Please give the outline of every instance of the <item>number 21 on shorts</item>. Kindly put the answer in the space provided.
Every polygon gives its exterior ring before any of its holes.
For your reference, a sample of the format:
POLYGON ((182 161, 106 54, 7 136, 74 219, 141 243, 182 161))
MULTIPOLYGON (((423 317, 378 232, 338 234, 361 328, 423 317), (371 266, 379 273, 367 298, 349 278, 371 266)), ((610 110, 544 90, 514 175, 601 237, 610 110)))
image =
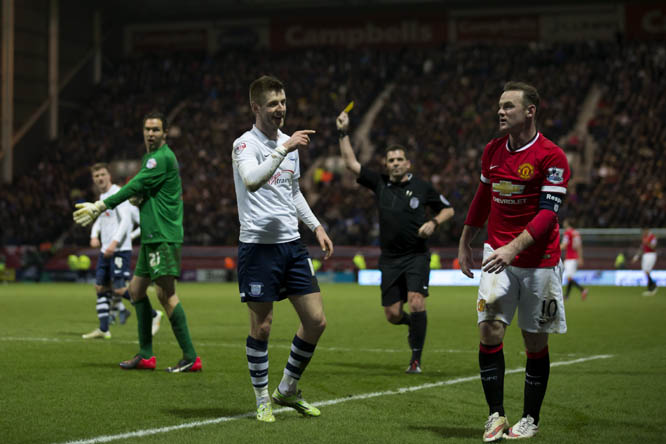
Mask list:
POLYGON ((149 264, 152 268, 156 268, 159 266, 160 262, 160 256, 159 252, 152 252, 150 253, 149 254, 149 264))

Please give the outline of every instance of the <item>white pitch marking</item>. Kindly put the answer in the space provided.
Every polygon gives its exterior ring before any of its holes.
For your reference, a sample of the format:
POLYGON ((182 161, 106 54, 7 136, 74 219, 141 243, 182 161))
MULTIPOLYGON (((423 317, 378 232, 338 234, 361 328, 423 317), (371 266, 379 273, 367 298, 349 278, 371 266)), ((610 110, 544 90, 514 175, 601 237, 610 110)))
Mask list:
MULTIPOLYGON (((0 341, 23 342, 67 343, 94 344, 102 341, 94 341, 71 338, 54 338, 32 337, 0 337, 0 341)), ((405 349, 360 348, 333 347, 318 346, 316 350, 323 351, 347 352, 390 353, 405 353, 405 349)), ((244 341, 237 343, 201 343, 197 342, 197 347, 217 347, 245 349, 244 341)), ((429 353, 478 353, 478 350, 434 349, 429 349, 429 353)), ((110 342, 104 343, 127 344, 138 344, 137 340, 118 340, 114 339, 110 342)), ((291 349, 291 344, 270 344, 268 348, 291 349)), ((175 340, 168 340, 167 343, 177 344, 175 340)))
MULTIPOLYGON (((96 341, 68 338, 19 337, 0 337, 0 341, 21 342, 67 343, 94 344, 102 341, 96 341)), ((353 353, 363 352, 382 353, 404 353, 405 349, 360 348, 335 347, 317 346, 317 350, 322 351, 348 352, 353 353)), ((197 347, 219 347, 245 349, 244 343, 197 343, 197 347)), ((428 349, 430 353, 479 353, 476 349, 463 350, 455 349, 428 349)), ((117 344, 138 344, 137 340, 121 340, 113 339, 112 343, 117 344)), ((268 348, 290 349, 292 345, 270 344, 268 348)), ((561 356, 573 357, 582 353, 568 353, 561 356)), ((176 344, 176 341, 170 340, 165 341, 170 344, 176 344)), ((111 342, 103 342, 107 345, 111 342)))
MULTIPOLYGON (((186 423, 177 425, 158 428, 141 430, 121 434, 100 436, 94 438, 72 441, 68 441, 62 444, 93 444, 109 442, 122 439, 135 438, 159 434, 177 430, 186 429, 221 423, 254 416, 256 412, 249 412, 244 414, 186 423)), ((409 387, 405 387, 387 391, 366 393, 347 397, 311 403, 317 407, 333 405, 355 400, 361 400, 384 396, 401 394, 426 389, 472 381, 480 379, 478 375, 464 377, 409 387)), ((570 365, 598 359, 607 359, 613 357, 613 355, 595 355, 567 361, 560 361, 551 363, 551 367, 570 365)), ((511 374, 525 371, 523 367, 509 370, 505 370, 505 374, 511 374)), ((273 410, 273 413, 280 413, 292 409, 285 407, 273 410)))

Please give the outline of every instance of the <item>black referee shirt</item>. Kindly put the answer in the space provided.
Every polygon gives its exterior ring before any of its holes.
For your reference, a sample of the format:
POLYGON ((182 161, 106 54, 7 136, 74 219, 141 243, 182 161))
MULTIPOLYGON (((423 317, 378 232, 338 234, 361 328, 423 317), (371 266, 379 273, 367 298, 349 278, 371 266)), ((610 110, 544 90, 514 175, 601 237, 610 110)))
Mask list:
POLYGON ((362 166, 357 182, 362 185, 374 191, 378 203, 380 222, 380 245, 383 256, 397 256, 415 253, 424 253, 428 251, 426 240, 418 236, 418 229, 427 221, 436 215, 443 209, 451 206, 449 202, 433 188, 431 184, 408 174, 409 180, 398 183, 391 182, 388 176, 368 169, 362 166), (426 212, 426 206, 434 212, 429 217, 426 212))

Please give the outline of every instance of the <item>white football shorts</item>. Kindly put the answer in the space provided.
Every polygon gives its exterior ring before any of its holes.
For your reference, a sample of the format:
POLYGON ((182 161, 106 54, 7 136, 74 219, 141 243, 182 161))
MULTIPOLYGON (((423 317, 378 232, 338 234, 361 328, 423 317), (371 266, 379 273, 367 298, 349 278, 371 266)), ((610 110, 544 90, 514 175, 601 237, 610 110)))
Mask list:
POLYGON ((576 273, 578 266, 578 260, 576 259, 565 259, 564 264, 564 274, 563 279, 566 284, 569 280, 573 278, 575 273, 576 273))
POLYGON ((642 255, 641 265, 642 271, 643 271, 648 273, 652 271, 656 262, 657 256, 656 252, 644 252, 642 255))
MULTIPOLYGON (((566 333, 567 329, 562 290, 562 281, 563 265, 561 260, 557 266, 546 268, 522 268, 509 266, 499 274, 482 272, 480 280, 477 302, 478 324, 484 321, 497 320, 509 326, 518 308, 518 325, 522 330, 533 333, 566 333)), ((484 261, 493 251, 492 246, 484 244, 484 261)))

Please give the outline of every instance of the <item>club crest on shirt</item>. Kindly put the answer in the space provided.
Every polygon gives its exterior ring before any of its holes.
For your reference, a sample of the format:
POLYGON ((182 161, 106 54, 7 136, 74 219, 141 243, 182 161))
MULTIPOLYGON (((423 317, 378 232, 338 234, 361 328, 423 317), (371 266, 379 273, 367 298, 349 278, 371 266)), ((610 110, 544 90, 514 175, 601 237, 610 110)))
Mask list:
POLYGON ((146 163, 146 168, 151 169, 153 169, 156 165, 157 164, 155 158, 150 158, 146 163))
POLYGON ((247 145, 245 144, 247 143, 243 142, 238 145, 234 147, 234 150, 236 154, 238 154, 245 149, 247 145))
POLYGON ((557 184, 562 183, 564 180, 564 168, 550 167, 547 171, 547 180, 552 183, 557 184))
POLYGON ((517 172, 520 178, 526 180, 531 178, 534 174, 534 166, 529 163, 523 163, 518 167, 517 172))
POLYGON ((420 202, 418 198, 416 197, 412 197, 410 200, 409 204, 412 209, 416 209, 419 206, 420 202))

